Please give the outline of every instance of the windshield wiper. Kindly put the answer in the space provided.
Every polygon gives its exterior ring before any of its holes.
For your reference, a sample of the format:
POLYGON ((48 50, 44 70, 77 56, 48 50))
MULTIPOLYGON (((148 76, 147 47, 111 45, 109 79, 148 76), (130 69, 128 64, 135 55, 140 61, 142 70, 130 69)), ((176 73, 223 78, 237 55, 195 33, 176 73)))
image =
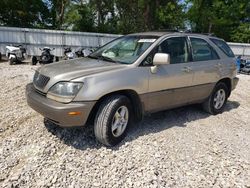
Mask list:
POLYGON ((113 59, 106 56, 98 55, 100 56, 93 56, 89 55, 88 57, 94 59, 102 60, 115 63, 120 63, 117 61, 113 60, 113 59))
POLYGON ((98 57, 92 56, 90 55, 86 57, 89 57, 87 58, 96 59, 100 59, 98 57))
POLYGON ((117 61, 113 60, 113 59, 106 56, 99 56, 99 58, 105 61, 107 61, 117 63, 117 61))

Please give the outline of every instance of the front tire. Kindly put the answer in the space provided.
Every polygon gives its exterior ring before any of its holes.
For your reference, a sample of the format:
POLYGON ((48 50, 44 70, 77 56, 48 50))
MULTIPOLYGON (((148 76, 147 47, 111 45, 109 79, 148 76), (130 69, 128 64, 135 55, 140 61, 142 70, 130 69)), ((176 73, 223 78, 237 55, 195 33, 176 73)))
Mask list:
POLYGON ((38 61, 36 56, 33 56, 32 59, 32 65, 36 65, 38 61))
POLYGON ((204 110, 209 113, 213 115, 215 115, 221 113, 222 113, 228 98, 229 94, 229 90, 226 84, 222 82, 220 82, 215 86, 213 91, 209 97, 202 105, 204 110))
POLYGON ((94 126, 94 132, 97 139, 99 141, 105 145, 108 146, 113 146, 121 142, 126 135, 128 127, 131 122, 132 116, 132 109, 130 101, 126 96, 120 95, 115 95, 107 98, 102 102, 96 116, 94 126))

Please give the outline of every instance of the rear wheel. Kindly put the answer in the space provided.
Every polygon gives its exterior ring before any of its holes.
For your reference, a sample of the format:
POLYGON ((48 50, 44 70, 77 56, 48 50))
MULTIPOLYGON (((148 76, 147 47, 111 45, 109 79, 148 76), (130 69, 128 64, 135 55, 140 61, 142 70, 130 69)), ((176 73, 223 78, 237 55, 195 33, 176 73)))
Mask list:
POLYGON ((94 129, 95 135, 98 141, 99 141, 107 146, 113 146, 119 143, 126 135, 127 129, 131 121, 132 112, 131 108, 132 110, 131 104, 128 98, 122 95, 116 95, 109 97, 105 100, 101 104, 96 116, 94 125, 94 129))
POLYGON ((215 87, 212 93, 209 97, 202 105, 205 111, 206 111, 211 114, 215 115, 221 113, 222 113, 228 98, 229 92, 228 88, 225 83, 221 82, 219 82, 215 87))
POLYGON ((14 58, 11 58, 9 61, 10 66, 11 65, 15 65, 16 63, 14 58))

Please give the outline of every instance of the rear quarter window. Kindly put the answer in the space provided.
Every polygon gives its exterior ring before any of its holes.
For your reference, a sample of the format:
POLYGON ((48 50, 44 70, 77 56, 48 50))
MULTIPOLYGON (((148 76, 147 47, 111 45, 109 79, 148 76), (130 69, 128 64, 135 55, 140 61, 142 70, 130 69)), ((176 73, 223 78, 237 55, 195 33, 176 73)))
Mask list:
POLYGON ((222 40, 211 38, 209 39, 218 47, 229 57, 235 57, 234 53, 233 52, 226 42, 222 40))

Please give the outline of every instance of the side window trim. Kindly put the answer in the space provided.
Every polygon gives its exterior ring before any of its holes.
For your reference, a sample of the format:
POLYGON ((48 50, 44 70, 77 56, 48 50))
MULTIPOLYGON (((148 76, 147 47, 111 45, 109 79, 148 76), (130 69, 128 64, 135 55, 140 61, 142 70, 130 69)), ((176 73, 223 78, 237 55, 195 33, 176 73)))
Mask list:
POLYGON ((193 59, 193 51, 191 41, 190 36, 187 36, 188 47, 189 51, 189 58, 190 62, 194 62, 193 59))
POLYGON ((191 38, 202 40, 206 42, 211 50, 214 52, 217 57, 217 59, 211 59, 213 60, 217 60, 221 59, 217 52, 206 39, 196 36, 188 36, 188 39, 190 43, 190 48, 191 52, 192 56, 191 54, 192 60, 192 62, 199 62, 206 61, 208 60, 204 60, 196 61, 194 59, 193 49, 192 45, 191 38))

